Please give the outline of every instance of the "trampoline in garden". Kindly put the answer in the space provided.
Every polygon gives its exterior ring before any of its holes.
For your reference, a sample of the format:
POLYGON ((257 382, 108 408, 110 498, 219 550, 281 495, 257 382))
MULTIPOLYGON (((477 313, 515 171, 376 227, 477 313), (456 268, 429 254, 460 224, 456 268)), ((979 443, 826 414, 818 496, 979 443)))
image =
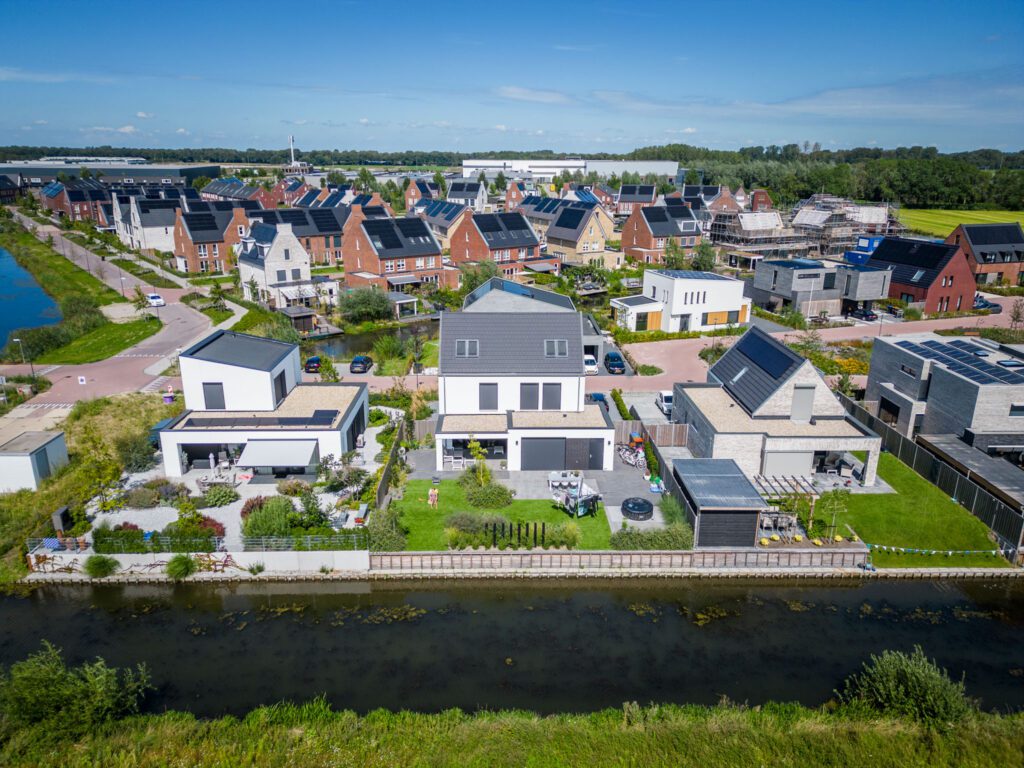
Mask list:
POLYGON ((624 500, 621 506, 621 510, 623 517, 636 521, 643 521, 650 520, 653 516, 653 505, 650 501, 637 497, 631 497, 624 500))

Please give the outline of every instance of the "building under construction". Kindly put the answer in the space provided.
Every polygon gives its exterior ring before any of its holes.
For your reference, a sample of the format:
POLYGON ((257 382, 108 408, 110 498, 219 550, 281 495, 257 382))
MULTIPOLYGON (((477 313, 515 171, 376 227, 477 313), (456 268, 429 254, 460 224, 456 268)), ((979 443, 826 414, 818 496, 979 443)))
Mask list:
POLYGON ((896 236, 904 231, 892 206, 887 204, 873 205, 859 205, 850 200, 827 194, 816 194, 796 205, 793 210, 791 223, 794 230, 806 238, 809 248, 808 254, 822 257, 840 256, 855 247, 858 236, 865 235, 896 236))
POLYGON ((805 255, 810 246, 807 236, 784 224, 780 215, 776 210, 755 212, 732 212, 726 211, 715 213, 711 228, 711 238, 714 245, 725 248, 732 252, 757 254, 769 258, 791 258, 805 255))

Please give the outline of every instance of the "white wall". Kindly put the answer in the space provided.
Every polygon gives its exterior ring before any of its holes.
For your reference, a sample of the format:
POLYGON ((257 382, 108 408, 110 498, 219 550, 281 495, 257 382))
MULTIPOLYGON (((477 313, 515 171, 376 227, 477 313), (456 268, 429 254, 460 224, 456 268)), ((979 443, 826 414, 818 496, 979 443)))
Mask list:
POLYGON ((643 279, 643 295, 661 301, 666 307, 662 314, 661 330, 672 332, 680 331, 680 316, 690 315, 689 330, 704 330, 708 328, 721 327, 721 324, 704 326, 701 316, 706 313, 740 311, 743 306, 747 306, 747 321, 750 316, 750 299, 743 298, 743 281, 732 279, 690 279, 674 278, 660 274, 655 270, 646 270, 643 279))
POLYGON ((507 454, 508 458, 508 470, 513 471, 521 470, 522 452, 522 439, 527 438, 547 438, 592 439, 600 438, 605 440, 603 462, 603 470, 612 470, 614 466, 614 429, 601 428, 591 429, 544 429, 510 430, 508 434, 507 454))
MULTIPOLYGON (((222 563, 229 558, 237 568, 233 570, 230 565, 222 572, 225 578, 237 577, 245 569, 258 563, 264 564, 266 574, 291 572, 312 573, 319 572, 323 566, 338 571, 369 571, 369 552, 365 550, 345 550, 341 551, 224 552, 209 553, 211 558, 222 563)), ((110 554, 121 565, 119 575, 135 573, 151 576, 163 576, 162 570, 154 570, 153 565, 164 565, 173 555, 168 553, 110 554)), ((38 570, 54 572, 58 568, 70 567, 79 572, 89 555, 82 553, 64 553, 46 553, 46 565, 39 564, 38 570)), ((30 555, 34 570, 36 566, 35 557, 30 555)))
MULTIPOLYGON (((520 383, 561 383, 561 410, 574 412, 583 410, 585 397, 584 377, 568 376, 554 377, 532 376, 444 376, 439 378, 439 413, 444 414, 500 413, 510 410, 520 410, 520 383), (498 408, 494 411, 480 411, 479 406, 479 383, 498 383, 498 408)), ((543 403, 542 386, 538 402, 543 403)))
POLYGON ((300 379, 300 358, 298 346, 292 352, 276 365, 271 372, 212 362, 182 355, 179 359, 186 408, 199 411, 206 410, 202 383, 224 383, 225 410, 248 411, 273 411, 276 405, 274 394, 273 381, 280 371, 285 371, 286 391, 290 391, 300 379))
POLYGON ((212 430, 165 430, 160 433, 161 448, 165 475, 169 477, 179 477, 185 473, 178 446, 186 444, 195 445, 240 445, 252 440, 306 440, 317 439, 319 448, 319 456, 323 457, 329 454, 339 458, 345 451, 343 430, 300 430, 254 429, 248 430, 234 429, 212 430))
POLYGON ((6 455, 0 457, 0 494, 24 489, 36 490, 37 486, 37 481, 32 463, 32 458, 28 455, 6 455))

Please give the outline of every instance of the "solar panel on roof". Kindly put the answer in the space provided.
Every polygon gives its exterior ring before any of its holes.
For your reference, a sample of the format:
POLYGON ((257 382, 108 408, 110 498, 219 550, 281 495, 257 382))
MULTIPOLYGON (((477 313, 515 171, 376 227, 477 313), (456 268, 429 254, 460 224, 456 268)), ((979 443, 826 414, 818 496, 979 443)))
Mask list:
POLYGON ((336 231, 340 229, 337 218, 332 210, 313 209, 309 212, 312 220, 319 232, 323 232, 336 231))
POLYGON ((736 343, 736 348, 774 379, 778 378, 788 369, 792 362, 791 358, 783 350, 776 347, 753 333, 747 333, 736 343))
POLYGON ((562 227, 567 229, 574 230, 578 227, 583 218, 585 211, 577 208, 568 208, 563 210, 555 222, 555 226, 562 227))
POLYGON ((219 228, 215 218, 212 214, 198 213, 192 213, 188 215, 188 224, 190 229, 194 231, 201 231, 216 230, 219 228))
POLYGON ((363 222, 363 226, 365 230, 370 237, 379 241, 381 247, 386 250, 400 249, 403 246, 401 240, 395 232, 392 219, 371 219, 363 222))
POLYGON ((498 214, 498 217, 506 229, 510 231, 519 231, 529 229, 525 219, 520 213, 511 212, 498 214))
POLYGON ((421 219, 417 218, 396 219, 396 225, 400 232, 407 238, 427 236, 428 234, 425 224, 421 219))
POLYGON ((306 225, 309 221, 308 216, 310 212, 298 209, 282 209, 278 211, 282 222, 294 225, 306 225))
POLYGON ((503 229, 500 222, 495 214, 486 214, 486 215, 473 216, 473 220, 481 232, 486 234, 499 232, 503 229))
POLYGON ((653 223, 663 223, 668 221, 668 213, 665 208, 658 206, 643 208, 643 213, 648 222, 653 223))

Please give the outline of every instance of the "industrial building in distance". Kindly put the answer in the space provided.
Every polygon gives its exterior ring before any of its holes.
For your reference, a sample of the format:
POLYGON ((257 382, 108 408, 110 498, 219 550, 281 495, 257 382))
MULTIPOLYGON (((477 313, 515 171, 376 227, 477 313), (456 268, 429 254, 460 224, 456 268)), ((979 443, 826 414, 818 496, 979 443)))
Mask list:
POLYGON ((482 171, 487 178, 493 178, 501 171, 506 177, 530 180, 550 181, 554 176, 579 172, 584 175, 595 173, 604 178, 614 174, 620 176, 625 172, 643 175, 651 174, 672 178, 676 176, 678 169, 678 163, 674 161, 633 161, 570 159, 545 159, 541 160, 521 159, 499 159, 471 158, 462 161, 462 175, 466 178, 477 178, 482 171))

